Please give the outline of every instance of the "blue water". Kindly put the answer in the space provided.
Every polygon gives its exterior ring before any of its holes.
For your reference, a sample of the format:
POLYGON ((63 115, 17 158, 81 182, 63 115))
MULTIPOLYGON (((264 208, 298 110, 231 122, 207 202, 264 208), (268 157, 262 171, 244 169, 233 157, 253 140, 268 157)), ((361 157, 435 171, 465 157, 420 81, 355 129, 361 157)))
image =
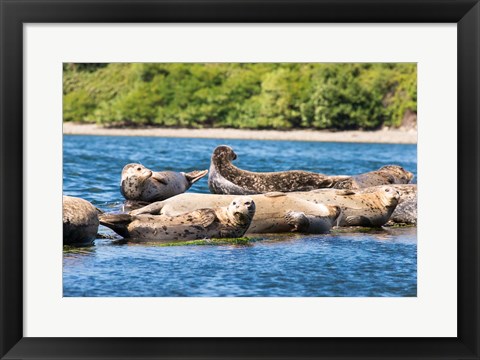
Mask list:
MULTIPOLYGON (((333 232, 327 235, 306 235, 286 234, 270 235, 247 246, 235 246, 229 245, 160 247, 152 245, 127 243, 122 241, 99 239, 90 248, 64 249, 63 274, 64 296, 148 296, 262 296, 301 297, 338 296, 356 297, 361 296, 417 296, 417 240, 415 228, 385 228, 368 232, 333 232)), ((387 164, 399 164, 416 175, 416 145, 336 143, 203 139, 187 139, 131 137, 70 136, 64 135, 63 176, 64 194, 85 198, 104 211, 119 211, 123 202, 119 189, 120 174, 124 164, 138 162, 152 169, 161 170, 190 171, 197 169, 208 169, 212 151, 219 144, 229 144, 239 156, 234 163, 241 168, 257 171, 275 171, 291 169, 300 169, 330 174, 355 174, 373 170, 387 164)), ((189 191, 208 193, 207 178, 194 185, 189 191)), ((110 237, 115 234, 108 229, 100 227, 99 232, 110 237)))

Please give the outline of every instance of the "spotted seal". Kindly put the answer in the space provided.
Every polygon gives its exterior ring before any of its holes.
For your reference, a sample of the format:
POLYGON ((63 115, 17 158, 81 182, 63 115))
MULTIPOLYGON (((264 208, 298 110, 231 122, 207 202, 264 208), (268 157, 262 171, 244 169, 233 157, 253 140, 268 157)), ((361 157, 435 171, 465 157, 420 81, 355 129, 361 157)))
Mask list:
POLYGON ((63 196, 63 244, 67 245, 76 244, 87 244, 92 243, 96 236, 99 224, 98 216, 99 210, 86 200, 80 198, 68 196, 63 196))
POLYGON ((209 208, 203 208, 176 216, 160 215, 103 214, 99 216, 100 224, 109 227, 124 238, 133 238, 139 240, 190 240, 210 238, 225 238, 240 237, 244 235, 250 224, 255 213, 255 203, 250 197, 236 197, 227 207, 209 208))
POLYGON ((354 175, 347 179, 335 183, 332 187, 338 189, 354 189, 352 190, 367 188, 381 185, 404 184, 408 184, 413 178, 413 174, 402 167, 397 165, 386 165, 377 170, 358 175, 354 175))
MULTIPOLYGON (((400 224, 411 225, 417 225, 417 184, 397 184, 388 186, 388 187, 392 187, 400 193, 400 198, 397 206, 393 212, 387 224, 388 225, 400 224)), ((363 193, 373 192, 387 188, 387 186, 375 186, 362 190, 363 193)))
POLYGON ((208 184, 210 191, 215 194, 229 194, 234 195, 257 194, 272 192, 308 191, 320 188, 332 187, 335 182, 348 179, 348 176, 332 177, 316 173, 298 170, 275 172, 253 172, 239 169, 230 162, 238 157, 230 146, 223 145, 217 147, 212 154, 208 184))
POLYGON ((284 192, 310 191, 323 188, 358 189, 378 185, 385 185, 399 183, 409 183, 414 175, 398 165, 387 165, 375 171, 353 176, 340 175, 333 176, 298 170, 274 172, 253 172, 240 169, 232 164, 237 157, 233 149, 225 145, 217 147, 212 154, 208 182, 209 189, 214 194, 229 194, 233 195, 258 194, 277 191, 284 192))
MULTIPOLYGON (((251 196, 256 205, 256 213, 247 233, 278 233, 295 231, 305 233, 325 233, 329 231, 342 212, 338 206, 328 206, 314 203, 292 196, 288 193, 273 192, 265 194, 251 196)), ((189 193, 179 195, 160 202, 156 202, 143 208, 131 212, 131 214, 162 214, 172 216, 192 211, 206 206, 211 207, 224 206, 234 199, 234 195, 217 195, 189 193)))
POLYGON ((155 172, 140 164, 132 163, 125 166, 122 171, 120 187, 122 195, 128 200, 148 202, 160 201, 184 192, 190 188, 193 184, 207 174, 209 170, 197 171, 198 170, 187 173, 169 171, 155 172))

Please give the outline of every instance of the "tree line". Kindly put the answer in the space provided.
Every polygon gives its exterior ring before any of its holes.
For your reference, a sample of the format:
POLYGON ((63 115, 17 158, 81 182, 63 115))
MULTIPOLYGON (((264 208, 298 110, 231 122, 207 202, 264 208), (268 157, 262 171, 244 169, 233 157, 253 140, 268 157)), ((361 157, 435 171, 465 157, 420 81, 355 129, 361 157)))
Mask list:
POLYGON ((407 63, 191 63, 65 63, 63 67, 63 121, 98 123, 107 126, 158 126, 199 128, 208 127, 226 127, 256 129, 284 129, 301 128, 346 130, 353 129, 371 130, 385 126, 399 127, 406 113, 417 113, 417 81, 416 64, 407 63))

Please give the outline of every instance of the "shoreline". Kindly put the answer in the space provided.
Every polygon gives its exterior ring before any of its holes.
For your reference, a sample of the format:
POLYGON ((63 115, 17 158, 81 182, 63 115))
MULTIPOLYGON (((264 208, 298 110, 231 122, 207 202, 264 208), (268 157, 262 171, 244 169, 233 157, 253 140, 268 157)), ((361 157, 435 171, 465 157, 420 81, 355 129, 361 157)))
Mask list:
POLYGON ((223 128, 193 129, 151 128, 126 129, 124 128, 106 128, 100 127, 95 124, 79 124, 67 122, 63 124, 63 135, 70 135, 118 136, 134 136, 157 137, 182 138, 232 139, 259 140, 300 141, 333 142, 368 143, 411 144, 417 144, 417 131, 413 129, 409 130, 397 129, 386 129, 375 131, 346 131, 332 132, 325 130, 250 130, 223 128))

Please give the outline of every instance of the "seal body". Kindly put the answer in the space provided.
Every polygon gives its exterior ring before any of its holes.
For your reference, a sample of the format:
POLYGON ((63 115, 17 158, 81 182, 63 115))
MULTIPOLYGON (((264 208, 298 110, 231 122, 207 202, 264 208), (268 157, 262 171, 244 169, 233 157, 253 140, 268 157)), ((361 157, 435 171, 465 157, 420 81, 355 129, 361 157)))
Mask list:
POLYGON ((95 240, 97 233, 99 224, 98 215, 99 211, 88 201, 77 197, 63 196, 63 244, 67 245, 76 244, 90 244, 95 240))
POLYGON ((128 200, 140 202, 152 202, 166 199, 186 191, 197 181, 207 174, 209 170, 197 171, 193 171, 188 173, 171 171, 155 172, 147 168, 140 164, 133 163, 125 166, 122 171, 120 189, 123 196, 128 200))
POLYGON ((210 191, 215 194, 260 194, 270 192, 308 191, 320 188, 332 187, 336 181, 347 179, 347 176, 332 177, 316 173, 298 170, 275 172, 252 172, 240 169, 233 165, 231 161, 236 159, 236 155, 232 148, 223 145, 216 148, 213 153, 211 160, 210 171, 208 183, 210 191))
MULTIPOLYGON (((341 207, 313 203, 284 193, 276 192, 250 196, 256 204, 256 213, 247 233, 278 233, 295 231, 305 233, 325 233, 329 231, 341 214, 341 207)), ((196 210, 204 206, 213 207, 224 206, 234 199, 233 195, 190 194, 181 194, 161 202, 157 202, 140 209, 131 212, 131 214, 163 214, 172 216, 196 210)))
MULTIPOLYGON (((393 212, 387 224, 388 225, 400 224, 411 225, 417 225, 417 184, 399 184, 395 185, 391 185, 388 187, 392 187, 399 192, 400 198, 397 206, 393 212)), ((378 191, 386 188, 386 186, 378 186, 369 188, 363 190, 364 193, 378 191)))
POLYGON ((211 160, 208 183, 210 191, 215 194, 260 194, 270 192, 289 192, 310 191, 325 188, 352 189, 359 189, 377 185, 399 184, 408 183, 414 175, 398 165, 388 165, 383 167, 378 170, 363 174, 352 176, 331 176, 299 170, 272 172, 253 172, 240 169, 233 165, 232 161, 236 159, 236 154, 230 147, 223 145, 217 147, 214 151, 211 160))
POLYGON ((255 204, 253 200, 247 197, 236 197, 227 207, 209 208, 204 208, 176 216, 160 215, 105 214, 100 216, 100 224, 110 228, 125 238, 132 238, 140 240, 148 240, 152 241, 161 240, 190 240, 210 238, 225 238, 240 237, 244 235, 250 224, 255 213, 255 204))
POLYGON ((404 184, 408 184, 413 178, 413 174, 400 166, 394 165, 386 165, 377 170, 358 175, 354 175, 347 179, 338 182, 333 185, 333 188, 340 189, 362 189, 381 185, 404 184))
POLYGON ((365 192, 361 190, 349 190, 321 189, 308 192, 302 192, 294 193, 294 195, 308 201, 320 204, 337 205, 342 209, 342 216, 338 221, 338 226, 351 226, 380 227, 387 223, 398 204, 400 197, 400 193, 394 188, 390 186, 384 186, 384 187, 365 192))
MULTIPOLYGON (((357 226, 378 227, 386 224, 398 203, 400 194, 390 187, 384 187, 366 192, 350 190, 322 189, 308 192, 274 193, 251 195, 257 206, 256 214, 247 233, 258 232, 282 232, 287 229, 286 225, 278 226, 278 219, 283 217, 287 212, 292 211, 302 212, 307 215, 315 213, 319 210, 311 205, 317 205, 329 211, 330 216, 335 219, 333 224, 337 226, 357 226), (335 218, 336 207, 340 208, 342 214, 335 218), (277 195, 282 193, 282 197, 277 195)), ((154 203, 131 213, 162 213, 172 215, 194 210, 204 206, 223 206, 233 199, 234 195, 196 194, 191 193, 178 195, 164 201, 154 203)))

